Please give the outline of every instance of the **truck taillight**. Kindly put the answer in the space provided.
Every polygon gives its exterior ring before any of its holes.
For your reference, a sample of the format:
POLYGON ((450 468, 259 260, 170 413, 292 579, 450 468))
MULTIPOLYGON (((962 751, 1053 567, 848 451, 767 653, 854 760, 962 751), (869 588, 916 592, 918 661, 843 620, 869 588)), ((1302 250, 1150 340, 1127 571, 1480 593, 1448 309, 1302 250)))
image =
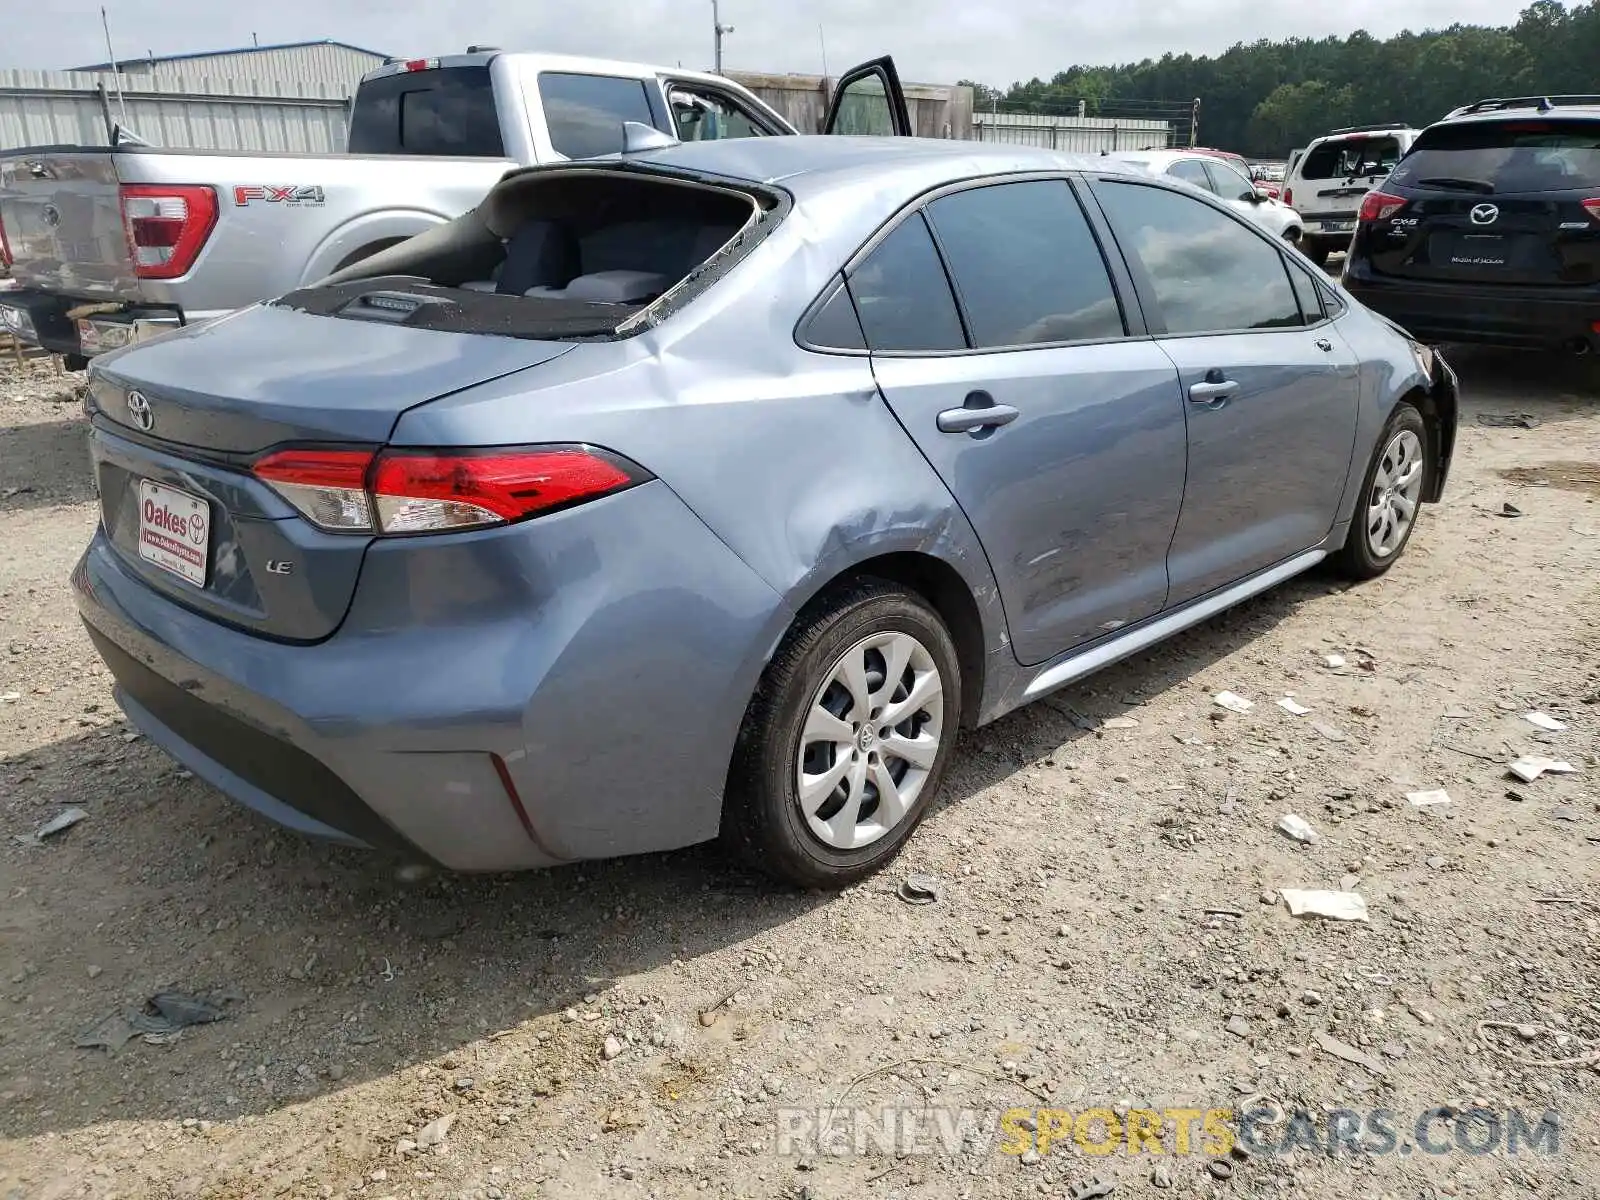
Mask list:
POLYGON ((147 185, 125 184, 119 189, 125 232, 137 277, 152 279, 170 279, 182 276, 191 268, 215 226, 218 213, 216 194, 212 187, 189 185, 147 185))
POLYGON ((1359 212, 1359 220, 1364 223, 1385 220, 1405 206, 1408 202, 1406 198, 1372 190, 1363 197, 1359 212))
POLYGON ((286 449, 270 453, 255 463, 252 471, 319 528, 336 532, 402 534, 431 533, 476 528, 518 521, 605 496, 651 478, 646 471, 606 451, 581 445, 457 450, 412 450, 286 449))

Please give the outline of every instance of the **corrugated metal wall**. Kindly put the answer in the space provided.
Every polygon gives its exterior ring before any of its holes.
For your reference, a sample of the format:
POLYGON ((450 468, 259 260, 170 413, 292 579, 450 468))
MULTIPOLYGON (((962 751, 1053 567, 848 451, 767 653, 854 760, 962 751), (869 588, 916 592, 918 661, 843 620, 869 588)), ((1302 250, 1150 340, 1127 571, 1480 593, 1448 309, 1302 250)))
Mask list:
MULTIPOLYGON (((352 92, 362 75, 384 64, 384 56, 332 43, 314 43, 298 46, 272 47, 154 61, 132 58, 120 61, 125 88, 156 78, 251 80, 272 83, 329 83, 345 85, 352 92)), ((111 73, 72 72, 104 79, 111 87, 111 73)))
POLYGON ((974 136, 977 140, 1026 145, 1077 153, 1094 153, 1166 148, 1173 142, 1172 128, 1167 121, 1006 113, 976 112, 973 116, 974 136))
POLYGON ((95 88, 92 77, 80 73, 0 70, 0 151, 27 146, 59 144, 108 145, 108 119, 135 132, 153 145, 176 148, 313 153, 338 152, 344 148, 350 86, 334 83, 273 83, 203 77, 123 77, 121 104, 109 76, 103 92, 95 88))
MULTIPOLYGON (((800 133, 818 133, 824 119, 835 80, 825 80, 819 76, 764 74, 744 72, 728 72, 728 77, 749 89, 788 120, 800 133)), ((973 93, 971 87, 952 85, 903 84, 915 134, 923 137, 969 139, 973 137, 973 93)))

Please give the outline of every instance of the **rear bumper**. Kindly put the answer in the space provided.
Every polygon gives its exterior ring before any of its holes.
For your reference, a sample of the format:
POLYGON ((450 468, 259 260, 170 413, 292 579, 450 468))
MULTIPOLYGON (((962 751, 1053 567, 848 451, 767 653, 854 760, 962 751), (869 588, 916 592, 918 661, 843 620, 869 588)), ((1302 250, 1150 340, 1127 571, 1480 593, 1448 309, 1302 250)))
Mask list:
POLYGON ((1344 287, 1366 306, 1400 324, 1421 341, 1471 343, 1535 349, 1554 349, 1582 344, 1592 349, 1600 345, 1600 334, 1594 326, 1600 321, 1600 288, 1552 289, 1490 286, 1376 278, 1366 271, 1346 272, 1344 287))
POLYGON ((234 799, 293 829, 459 870, 510 870, 674 848, 712 838, 719 827, 723 786, 740 722, 769 647, 789 621, 779 599, 664 486, 656 482, 530 523, 472 534, 379 542, 369 550, 351 610, 337 634, 314 646, 276 642, 221 624, 160 595, 130 572, 99 530, 72 576, 76 602, 131 721, 182 764, 234 799))
POLYGON ((53 353, 87 358, 155 337, 192 322, 181 308, 130 304, 115 312, 90 314, 82 319, 88 324, 81 328, 78 319, 70 315, 78 307, 99 304, 98 300, 76 298, 21 288, 0 293, 0 326, 26 342, 40 346, 53 353))

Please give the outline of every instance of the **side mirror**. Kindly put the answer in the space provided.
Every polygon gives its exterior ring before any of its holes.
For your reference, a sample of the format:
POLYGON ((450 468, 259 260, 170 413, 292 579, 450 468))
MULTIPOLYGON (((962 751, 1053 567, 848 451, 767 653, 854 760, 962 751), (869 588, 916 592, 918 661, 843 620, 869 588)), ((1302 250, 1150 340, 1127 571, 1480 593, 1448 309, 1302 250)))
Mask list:
POLYGON ((1245 197, 1250 203, 1258 205, 1267 202, 1271 198, 1265 190, 1260 188, 1253 188, 1251 192, 1245 197))

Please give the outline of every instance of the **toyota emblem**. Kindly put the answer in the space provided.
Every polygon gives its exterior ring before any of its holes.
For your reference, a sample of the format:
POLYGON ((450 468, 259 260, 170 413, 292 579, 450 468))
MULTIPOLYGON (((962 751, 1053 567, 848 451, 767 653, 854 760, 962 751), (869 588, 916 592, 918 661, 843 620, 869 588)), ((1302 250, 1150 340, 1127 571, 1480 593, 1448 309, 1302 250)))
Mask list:
POLYGON ((1499 217, 1499 208, 1493 204, 1485 203, 1476 205, 1471 209, 1469 215, 1471 222, 1475 225, 1486 225, 1493 224, 1499 217))
POLYGON ((142 431, 148 431, 152 429, 154 421, 153 413, 149 402, 142 392, 133 390, 128 393, 126 400, 126 406, 130 417, 135 425, 142 431))

